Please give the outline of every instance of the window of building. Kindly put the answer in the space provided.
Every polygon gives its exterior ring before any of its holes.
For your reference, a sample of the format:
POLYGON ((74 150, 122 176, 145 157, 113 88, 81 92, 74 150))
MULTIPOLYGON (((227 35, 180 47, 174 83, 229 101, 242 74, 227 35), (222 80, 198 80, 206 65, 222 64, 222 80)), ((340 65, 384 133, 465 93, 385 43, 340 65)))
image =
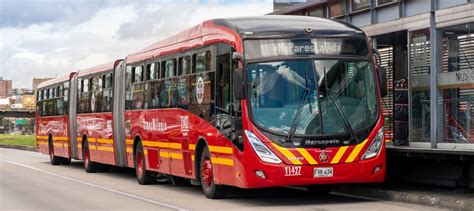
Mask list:
POLYGON ((377 6, 388 4, 398 2, 398 0, 377 0, 377 6))
POLYGON ((308 14, 309 16, 316 17, 326 18, 327 17, 326 12, 326 8, 324 7, 319 7, 321 8, 316 8, 309 11, 308 14))
POLYGON ((370 0, 352 0, 351 2, 352 6, 352 10, 353 12, 362 10, 369 9, 370 7, 370 0))
POLYGON ((345 14, 346 12, 345 7, 346 9, 346 1, 344 0, 331 0, 333 1, 329 1, 329 9, 330 17, 335 17, 340 16, 345 14))

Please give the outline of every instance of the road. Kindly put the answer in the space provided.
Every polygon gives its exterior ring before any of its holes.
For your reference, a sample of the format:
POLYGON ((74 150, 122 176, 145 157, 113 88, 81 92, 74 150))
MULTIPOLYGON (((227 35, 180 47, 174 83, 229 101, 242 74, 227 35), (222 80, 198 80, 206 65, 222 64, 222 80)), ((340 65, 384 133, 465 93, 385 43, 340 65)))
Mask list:
POLYGON ((157 184, 145 186, 138 185, 131 169, 111 168, 106 172, 86 174, 83 169, 81 161, 74 161, 68 166, 51 166, 47 155, 34 152, 0 148, 0 210, 22 209, 35 210, 106 209, 175 210, 309 210, 433 210, 436 208, 409 204, 385 201, 376 201, 331 194, 320 196, 309 195, 307 191, 287 188, 278 188, 254 190, 232 190, 227 198, 218 200, 205 199, 199 188, 185 184, 173 186, 172 184, 157 184))

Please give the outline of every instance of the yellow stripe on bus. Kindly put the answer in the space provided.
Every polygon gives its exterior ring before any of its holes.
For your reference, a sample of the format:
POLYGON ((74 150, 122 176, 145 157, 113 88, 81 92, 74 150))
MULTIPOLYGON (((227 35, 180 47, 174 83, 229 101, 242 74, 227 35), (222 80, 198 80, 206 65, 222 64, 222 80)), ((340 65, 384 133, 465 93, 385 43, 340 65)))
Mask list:
POLYGON ((37 142, 38 145, 48 145, 48 143, 46 142, 37 142))
POLYGON ((133 145, 134 141, 133 139, 126 139, 126 144, 131 145, 133 145))
POLYGON ((133 153, 133 148, 127 147, 126 150, 127 153, 133 153))
POLYGON ((101 146, 97 146, 97 149, 101 151, 114 152, 114 148, 112 147, 101 146))
POLYGON ((98 138, 97 141, 99 143, 109 144, 113 144, 113 139, 104 139, 98 138))
POLYGON ((357 145, 356 146, 353 150, 349 156, 346 160, 345 162, 348 163, 353 162, 359 153, 368 141, 368 139, 365 140, 361 143, 357 145))
POLYGON ((95 143, 96 141, 96 139, 94 138, 89 138, 86 140, 90 143, 95 143))
POLYGON ((214 164, 218 164, 222 165, 233 166, 234 163, 232 159, 222 158, 211 157, 211 162, 214 164))
POLYGON ((88 147, 90 148, 88 149, 95 150, 97 149, 96 146, 89 145, 88 147))
POLYGON ((182 149, 182 145, 179 143, 169 143, 169 148, 172 149, 182 149))
POLYGON ((233 154, 233 149, 230 147, 213 146, 209 146, 209 148, 210 152, 226 154, 233 154))
POLYGON ((194 151, 196 146, 195 144, 189 144, 188 147, 188 149, 194 151))
POLYGON ((36 139, 42 139, 42 140, 46 139, 46 140, 50 138, 47 136, 36 136, 36 139))
POLYGON ((295 157, 294 154, 287 149, 285 148, 283 148, 274 143, 271 144, 279 151, 289 160, 294 164, 298 165, 302 165, 302 162, 295 157))
POLYGON ((169 147, 169 143, 165 142, 161 142, 149 141, 142 141, 143 146, 148 147, 154 147, 167 148, 169 147))
POLYGON ((63 143, 53 143, 53 146, 56 147, 63 147, 62 144, 63 143))
POLYGON ((160 157, 167 158, 179 159, 182 160, 183 158, 181 154, 177 153, 173 153, 162 151, 160 151, 160 157))
POLYGON ((346 151, 348 147, 349 146, 342 146, 344 147, 340 147, 336 154, 334 158, 332 159, 331 164, 335 164, 339 163, 340 160, 346 151))
POLYGON ((296 148, 297 151, 305 158, 308 163, 313 165, 318 164, 316 160, 310 155, 306 149, 302 148, 296 148))
POLYGON ((54 137, 53 135, 52 139, 53 137, 53 140, 57 141, 55 140, 62 141, 68 141, 68 137, 60 137, 62 136, 54 137))

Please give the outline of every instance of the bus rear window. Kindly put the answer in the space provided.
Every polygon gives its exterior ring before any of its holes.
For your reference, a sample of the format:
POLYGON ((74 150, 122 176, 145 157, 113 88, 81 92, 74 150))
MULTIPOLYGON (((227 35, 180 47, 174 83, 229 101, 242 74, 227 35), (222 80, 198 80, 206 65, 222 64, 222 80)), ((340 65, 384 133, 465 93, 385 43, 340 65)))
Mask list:
POLYGON ((259 59, 268 57, 291 56, 325 55, 336 56, 368 56, 369 54, 367 43, 365 39, 357 38, 315 38, 311 39, 275 39, 249 40, 245 41, 245 53, 246 59, 259 59))

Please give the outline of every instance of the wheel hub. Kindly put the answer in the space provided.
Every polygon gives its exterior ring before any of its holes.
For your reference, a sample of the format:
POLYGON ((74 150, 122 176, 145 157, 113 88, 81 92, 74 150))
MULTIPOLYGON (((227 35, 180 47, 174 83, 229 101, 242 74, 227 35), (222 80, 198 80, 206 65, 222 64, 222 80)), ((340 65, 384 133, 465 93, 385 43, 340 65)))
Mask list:
POLYGON ((208 158, 203 161, 201 169, 201 177, 202 183, 209 187, 210 186, 211 186, 213 179, 213 173, 212 166, 211 162, 209 158, 208 158))
POLYGON ((84 163, 86 168, 88 167, 89 161, 89 150, 87 146, 84 151, 85 151, 84 154, 85 152, 84 159, 84 163))
POLYGON ((137 164, 138 176, 141 177, 143 173, 143 169, 142 154, 141 152, 137 152, 137 164))

